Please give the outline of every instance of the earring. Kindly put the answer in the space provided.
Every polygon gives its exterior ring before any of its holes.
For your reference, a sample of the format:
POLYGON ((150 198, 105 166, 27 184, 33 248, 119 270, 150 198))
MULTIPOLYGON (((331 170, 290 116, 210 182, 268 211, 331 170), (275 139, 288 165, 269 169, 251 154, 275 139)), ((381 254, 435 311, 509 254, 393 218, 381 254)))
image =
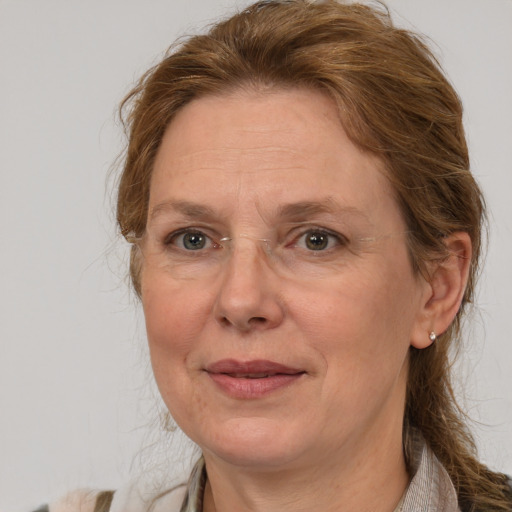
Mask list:
POLYGON ((433 331, 429 334, 429 338, 432 343, 433 343, 437 340, 437 336, 435 332, 433 331))

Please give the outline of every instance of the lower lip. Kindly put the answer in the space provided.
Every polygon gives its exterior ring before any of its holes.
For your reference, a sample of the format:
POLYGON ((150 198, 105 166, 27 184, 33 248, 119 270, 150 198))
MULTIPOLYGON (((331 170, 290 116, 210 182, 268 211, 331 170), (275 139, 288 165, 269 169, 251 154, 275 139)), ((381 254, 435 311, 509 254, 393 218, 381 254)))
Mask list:
POLYGON ((267 377, 254 379, 246 378, 238 378, 222 373, 208 373, 209 377, 214 381, 221 390, 231 397, 241 399, 251 399, 260 398, 287 387, 296 382, 304 375, 303 373, 293 374, 278 374, 267 377))

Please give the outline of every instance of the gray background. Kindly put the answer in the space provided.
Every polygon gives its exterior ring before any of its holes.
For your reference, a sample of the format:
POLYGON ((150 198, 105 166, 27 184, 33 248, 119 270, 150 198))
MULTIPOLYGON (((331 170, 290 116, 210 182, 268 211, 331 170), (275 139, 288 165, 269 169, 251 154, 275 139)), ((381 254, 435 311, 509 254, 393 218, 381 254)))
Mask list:
MULTIPOLYGON (((178 35, 195 32, 213 18, 247 2, 200 0, 0 0, 0 207, 1 211, 0 364, 0 511, 22 511, 79 486, 114 488, 150 467, 159 475, 184 452, 182 439, 169 444, 158 432, 157 408, 148 368, 142 316, 126 284, 126 250, 115 231, 108 171, 122 145, 122 132, 115 122, 114 109, 134 81, 178 35)), ((458 375, 468 392, 467 409, 476 421, 475 430, 482 459, 494 468, 512 473, 512 345, 509 337, 512 296, 512 0, 392 0, 388 2, 399 23, 414 27, 434 39, 436 52, 463 99, 474 172, 484 188, 492 212, 490 245, 474 320, 468 334, 458 375)))

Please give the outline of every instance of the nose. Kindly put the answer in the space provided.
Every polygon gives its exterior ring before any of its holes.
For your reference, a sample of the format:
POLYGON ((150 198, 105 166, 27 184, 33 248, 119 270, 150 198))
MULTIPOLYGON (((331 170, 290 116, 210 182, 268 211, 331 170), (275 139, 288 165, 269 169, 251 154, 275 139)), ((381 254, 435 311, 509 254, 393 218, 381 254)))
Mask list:
POLYGON ((219 290, 214 307, 214 313, 218 322, 227 327, 231 327, 244 332, 269 329, 277 327, 284 319, 284 309, 279 290, 279 281, 277 276, 270 267, 263 249, 260 244, 245 239, 245 243, 238 245, 232 249, 229 259, 221 272, 219 290))

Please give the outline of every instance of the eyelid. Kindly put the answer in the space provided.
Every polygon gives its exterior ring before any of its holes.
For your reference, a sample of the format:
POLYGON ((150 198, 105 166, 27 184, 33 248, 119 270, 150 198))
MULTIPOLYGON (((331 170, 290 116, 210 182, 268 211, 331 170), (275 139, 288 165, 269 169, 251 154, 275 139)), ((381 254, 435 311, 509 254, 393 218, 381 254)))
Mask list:
POLYGON ((343 234, 333 230, 326 228, 318 226, 309 226, 306 228, 305 226, 301 226, 297 228, 298 232, 293 238, 291 245, 296 246, 298 241, 304 236, 310 233, 319 233, 333 238, 337 241, 339 245, 343 246, 349 243, 348 237, 343 234))
POLYGON ((162 244, 168 246, 176 246, 175 241, 177 238, 188 233, 194 233, 199 234, 207 238, 212 245, 208 248, 215 247, 221 247, 221 244, 215 240, 215 237, 208 233, 204 228, 194 227, 185 227, 174 230, 166 235, 163 239, 162 244))

